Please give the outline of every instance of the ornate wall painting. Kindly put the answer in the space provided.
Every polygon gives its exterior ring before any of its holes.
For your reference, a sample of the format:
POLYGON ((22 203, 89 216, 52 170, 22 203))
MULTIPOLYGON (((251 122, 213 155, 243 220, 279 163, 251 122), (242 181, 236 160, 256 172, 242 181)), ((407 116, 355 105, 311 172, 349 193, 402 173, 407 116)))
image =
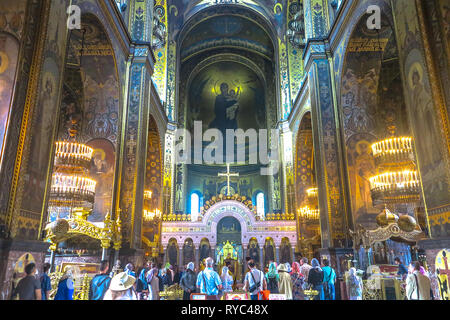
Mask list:
POLYGON ((0 168, 2 161, 4 140, 7 132, 9 115, 12 103, 14 90, 18 55, 19 53, 19 44, 16 38, 6 33, 0 32, 0 168))
POLYGON ((89 220, 95 222, 102 222, 105 216, 108 212, 111 213, 112 207, 112 186, 114 181, 115 163, 115 149, 112 143, 106 139, 93 139, 86 144, 94 149, 89 172, 90 177, 97 182, 96 186, 94 206, 92 214, 89 216, 89 220))
POLYGON ((154 11, 153 40, 152 44, 156 61, 154 65, 154 71, 152 77, 155 83, 160 98, 163 103, 166 101, 167 65, 168 32, 167 0, 156 0, 154 4, 154 11))
POLYGON ((169 239, 169 244, 166 250, 166 254, 167 258, 166 259, 171 265, 175 265, 178 264, 178 244, 176 240, 177 239, 171 239, 170 241, 169 239))
POLYGON ((195 260, 195 247, 192 239, 190 238, 189 238, 185 240, 183 247, 183 261, 181 262, 183 266, 187 265, 188 263, 196 261, 195 260))
POLYGON ((42 85, 38 99, 33 120, 34 124, 33 133, 31 136, 30 151, 26 184, 23 193, 23 199, 28 199, 23 204, 23 208, 39 215, 42 209, 43 199, 47 173, 47 169, 49 162, 49 156, 51 148, 51 140, 54 123, 55 106, 58 105, 58 94, 60 78, 60 70, 53 58, 48 57, 44 62, 41 84, 42 85))
POLYGON ((24 27, 24 19, 27 2, 26 0, 4 0, 0 5, 0 30, 14 35, 17 39, 21 39, 23 33, 24 27))
POLYGON ((405 95, 411 124, 414 134, 417 157, 428 214, 432 237, 442 237, 448 234, 448 213, 450 209, 448 162, 449 160, 447 156, 448 146, 440 129, 441 123, 441 114, 434 102, 431 89, 430 78, 423 54, 424 50, 420 34, 420 29, 415 6, 407 6, 408 1, 398 0, 393 3, 396 20, 397 37, 399 42, 402 67, 402 76, 405 87, 405 95))
POLYGON ((205 68, 198 73, 191 82, 189 92, 187 128, 192 133, 194 121, 202 121, 203 131, 212 128, 218 129, 225 135, 227 129, 258 129, 266 127, 266 114, 265 89, 260 79, 250 68, 238 63, 227 61, 221 61, 213 64, 205 68))
MULTIPOLYGON (((372 155, 371 144, 380 139, 387 137, 388 127, 394 125, 397 129, 397 134, 409 134, 406 117, 400 115, 404 112, 402 99, 398 100, 398 94, 387 92, 394 89, 391 78, 393 74, 400 74, 400 65, 383 61, 395 60, 397 54, 396 45, 392 38, 393 30, 389 27, 384 25, 379 33, 368 30, 366 24, 365 15, 356 25, 347 45, 340 84, 341 113, 346 144, 346 153, 351 205, 354 222, 369 227, 376 227, 375 216, 381 209, 373 207, 369 182, 369 178, 378 173, 372 155)), ((338 63, 343 58, 338 58, 334 64, 338 63)), ((401 92, 401 86, 397 90, 401 92)))
POLYGON ((271 262, 276 261, 276 255, 275 246, 274 242, 272 238, 267 238, 265 242, 264 249, 264 266, 269 266, 267 265, 271 262))

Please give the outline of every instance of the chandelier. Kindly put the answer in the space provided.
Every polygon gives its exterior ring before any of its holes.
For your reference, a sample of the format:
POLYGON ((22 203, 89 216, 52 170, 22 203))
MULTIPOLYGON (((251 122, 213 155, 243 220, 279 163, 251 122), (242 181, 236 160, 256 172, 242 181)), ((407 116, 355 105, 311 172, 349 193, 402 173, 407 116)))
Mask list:
POLYGON ((414 161, 414 156, 413 152, 412 139, 411 137, 394 137, 377 142, 372 145, 372 149, 374 158, 377 165, 396 163, 394 164, 406 163, 414 161))
POLYGON ((375 202, 384 200, 385 203, 406 203, 419 201, 420 189, 419 179, 417 171, 406 170, 402 171, 396 171, 383 173, 370 178, 370 186, 372 197, 375 202))
POLYGON ((317 202, 318 196, 318 188, 314 187, 306 190, 307 197, 309 201, 313 203, 317 202))
POLYGON ((95 195, 96 181, 88 177, 87 174, 93 153, 93 149, 83 144, 69 141, 57 141, 55 148, 55 168, 52 176, 49 199, 49 205, 50 219, 52 215, 58 218, 65 216, 71 217, 72 213, 78 210, 86 208, 92 209, 95 195))
POLYGON ((314 221, 318 221, 320 217, 320 213, 319 209, 315 209, 311 208, 308 206, 304 206, 297 210, 300 218, 305 221, 310 221, 310 222, 314 221))
POLYGON ((144 200, 150 200, 152 197, 152 191, 150 190, 145 190, 144 193, 144 200))
POLYGON ((144 221, 149 222, 158 221, 160 220, 162 216, 162 212, 158 209, 153 210, 153 211, 143 209, 143 215, 144 221))
POLYGON ((395 127, 391 125, 388 129, 392 137, 377 142, 372 145, 373 156, 380 173, 369 178, 371 194, 374 205, 383 204, 409 203, 419 201, 420 197, 420 186, 419 177, 414 160, 413 145, 412 137, 395 137, 395 127))

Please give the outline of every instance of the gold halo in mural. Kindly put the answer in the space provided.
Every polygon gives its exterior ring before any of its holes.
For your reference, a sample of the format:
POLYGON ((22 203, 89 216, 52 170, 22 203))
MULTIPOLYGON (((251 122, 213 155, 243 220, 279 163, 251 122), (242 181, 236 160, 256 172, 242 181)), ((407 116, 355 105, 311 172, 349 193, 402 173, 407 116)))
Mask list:
POLYGON ((5 72, 9 65, 9 59, 5 52, 1 51, 0 54, 0 74, 4 73, 5 72))

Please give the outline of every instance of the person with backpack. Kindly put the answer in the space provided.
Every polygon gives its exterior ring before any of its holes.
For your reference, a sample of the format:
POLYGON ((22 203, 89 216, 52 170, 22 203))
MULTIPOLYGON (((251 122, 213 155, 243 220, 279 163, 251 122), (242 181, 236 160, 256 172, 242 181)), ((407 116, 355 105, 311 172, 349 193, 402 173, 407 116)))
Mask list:
POLYGON ((267 283, 263 272, 257 269, 254 260, 248 260, 248 266, 249 270, 246 274, 244 280, 244 290, 250 294, 251 300, 260 300, 259 295, 263 290, 267 290, 267 283))
POLYGON ((311 264, 312 268, 309 270, 307 282, 311 286, 312 290, 314 290, 318 292, 318 293, 314 298, 314 300, 324 300, 323 280, 324 278, 323 270, 321 269, 319 261, 315 258, 311 260, 311 264))
POLYGON ((220 290, 222 290, 222 282, 220 277, 218 273, 213 270, 214 261, 210 256, 206 260, 206 266, 204 270, 199 273, 197 277, 197 281, 196 285, 200 292, 207 295, 207 300, 218 300, 218 295, 220 290))
POLYGON ((109 288, 111 281, 112 280, 109 274, 109 261, 103 259, 100 264, 100 274, 97 275, 91 280, 89 288, 89 300, 103 300, 104 296, 106 292, 109 288))
POLYGON ((329 261, 328 259, 324 259, 323 261, 324 267, 322 268, 324 276, 323 289, 324 287, 324 294, 325 300, 335 300, 335 288, 336 274, 334 269, 329 265, 329 261))

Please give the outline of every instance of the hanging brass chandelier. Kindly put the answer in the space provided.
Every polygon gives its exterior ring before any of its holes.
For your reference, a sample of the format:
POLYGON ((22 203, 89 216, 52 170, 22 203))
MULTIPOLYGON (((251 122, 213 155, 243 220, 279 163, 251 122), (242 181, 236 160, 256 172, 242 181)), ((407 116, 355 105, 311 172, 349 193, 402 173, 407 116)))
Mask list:
POLYGON ((50 190, 49 208, 59 213, 66 211, 70 214, 74 208, 91 208, 94 202, 96 182, 88 177, 87 173, 93 152, 93 149, 83 144, 67 141, 56 141, 55 160, 55 169, 52 178, 52 182, 50 190))
POLYGON ((372 145, 372 149, 375 163, 381 173, 369 178, 371 194, 374 205, 385 204, 410 203, 419 201, 420 197, 420 186, 419 177, 415 163, 413 149, 413 142, 411 137, 395 137, 395 127, 390 127, 389 130, 392 137, 377 142, 372 145))
POLYGON ((313 222, 318 221, 320 217, 320 213, 319 209, 315 209, 310 207, 307 205, 298 209, 298 214, 300 219, 306 222, 313 222))

